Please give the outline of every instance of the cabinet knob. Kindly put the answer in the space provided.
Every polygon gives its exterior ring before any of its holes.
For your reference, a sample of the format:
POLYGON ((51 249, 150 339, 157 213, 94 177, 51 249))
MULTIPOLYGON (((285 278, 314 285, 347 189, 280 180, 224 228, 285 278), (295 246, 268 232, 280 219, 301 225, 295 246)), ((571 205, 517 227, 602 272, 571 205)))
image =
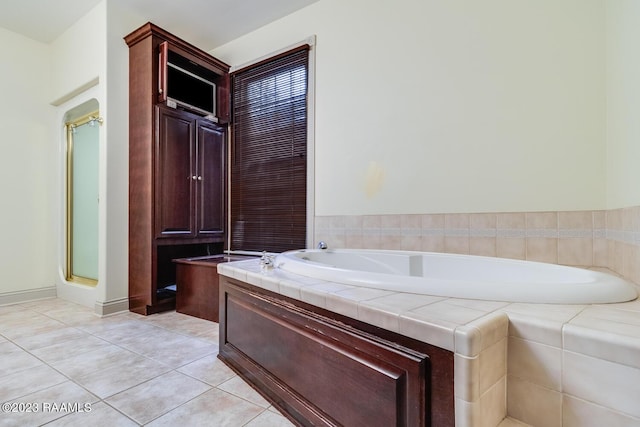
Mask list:
POLYGON ((197 178, 197 176, 193 175, 192 178, 194 180, 198 179, 197 178))
POLYGON ((198 176, 197 180, 198 179, 200 182, 202 180, 202 176, 198 176))

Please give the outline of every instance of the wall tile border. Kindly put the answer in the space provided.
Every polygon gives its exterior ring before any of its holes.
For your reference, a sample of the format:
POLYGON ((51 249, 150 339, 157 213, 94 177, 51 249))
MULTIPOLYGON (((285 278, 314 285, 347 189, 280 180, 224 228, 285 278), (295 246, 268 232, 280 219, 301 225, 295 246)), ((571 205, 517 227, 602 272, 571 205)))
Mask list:
POLYGON ((315 216, 315 242, 322 240, 334 248, 409 250, 454 253, 502 257, 585 267, 607 268, 636 283, 640 283, 640 206, 612 210, 537 212, 448 214, 351 215, 315 216))

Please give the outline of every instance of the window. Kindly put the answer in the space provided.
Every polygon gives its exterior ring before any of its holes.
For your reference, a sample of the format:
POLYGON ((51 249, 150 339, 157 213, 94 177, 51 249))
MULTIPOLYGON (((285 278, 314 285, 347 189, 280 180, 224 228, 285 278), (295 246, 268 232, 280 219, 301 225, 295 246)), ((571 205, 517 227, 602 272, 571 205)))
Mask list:
POLYGON ((233 74, 231 191, 231 231, 230 250, 235 251, 262 251, 277 252, 306 247, 307 133, 308 46, 301 47, 237 72, 233 74))

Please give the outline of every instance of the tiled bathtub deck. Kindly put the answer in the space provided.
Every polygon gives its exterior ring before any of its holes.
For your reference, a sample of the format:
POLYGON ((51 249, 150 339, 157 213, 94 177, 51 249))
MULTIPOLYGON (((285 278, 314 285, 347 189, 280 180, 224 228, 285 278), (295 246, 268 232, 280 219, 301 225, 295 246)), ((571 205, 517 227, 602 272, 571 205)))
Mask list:
POLYGON ((640 407, 637 403, 640 392, 640 300, 618 304, 594 305, 561 305, 512 303, 457 299, 408 294, 346 285, 306 278, 277 270, 262 271, 257 260, 220 264, 217 269, 221 274, 447 349, 455 353, 455 397, 457 426, 487 427, 525 425, 552 427, 600 427, 604 425, 640 426, 640 407))

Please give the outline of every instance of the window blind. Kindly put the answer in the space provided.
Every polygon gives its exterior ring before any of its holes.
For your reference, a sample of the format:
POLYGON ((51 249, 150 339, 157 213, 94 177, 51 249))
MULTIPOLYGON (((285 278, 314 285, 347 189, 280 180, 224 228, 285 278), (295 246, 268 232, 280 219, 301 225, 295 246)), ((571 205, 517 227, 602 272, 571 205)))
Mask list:
POLYGON ((238 251, 259 251, 278 252, 305 247, 306 241, 307 112, 307 92, 308 46, 282 54, 233 74, 232 135, 230 207, 231 228, 230 249, 238 251))

